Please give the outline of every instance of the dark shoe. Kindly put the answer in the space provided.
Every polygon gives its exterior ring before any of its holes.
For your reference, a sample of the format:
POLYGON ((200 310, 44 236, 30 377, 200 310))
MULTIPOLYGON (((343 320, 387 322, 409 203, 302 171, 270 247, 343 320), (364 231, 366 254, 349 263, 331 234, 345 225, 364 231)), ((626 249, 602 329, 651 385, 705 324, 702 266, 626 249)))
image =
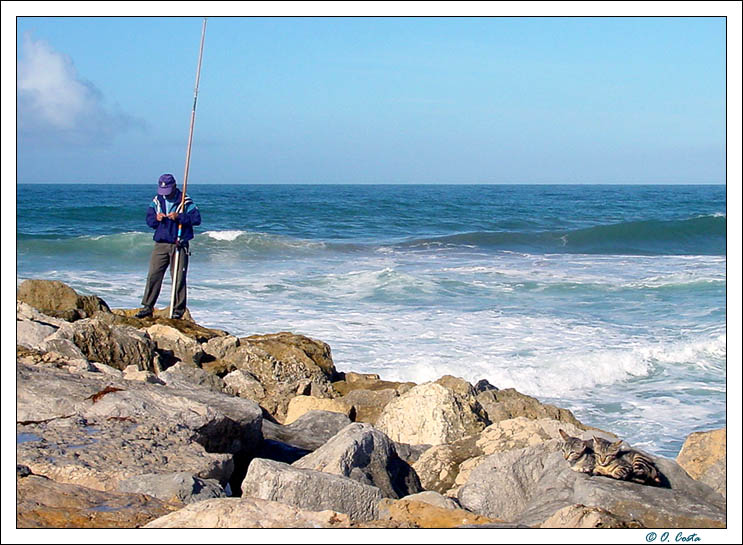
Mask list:
POLYGON ((183 318, 183 314, 179 314, 175 313, 177 314, 173 314, 172 319, 177 319, 179 320, 183 318))
POLYGON ((153 315, 153 311, 151 308, 147 308, 145 307, 140 310, 135 316, 135 317, 140 319, 143 318, 150 317, 153 315))

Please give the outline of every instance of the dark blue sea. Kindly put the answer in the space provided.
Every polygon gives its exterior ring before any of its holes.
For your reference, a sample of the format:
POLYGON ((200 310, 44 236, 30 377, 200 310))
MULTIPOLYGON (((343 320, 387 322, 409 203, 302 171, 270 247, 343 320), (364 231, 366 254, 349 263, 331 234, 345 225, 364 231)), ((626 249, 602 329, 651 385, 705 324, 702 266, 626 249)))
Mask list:
MULTIPOLYGON (((423 382, 449 374, 475 382, 483 378, 500 388, 512 388, 573 411, 582 422, 617 433, 633 445, 663 456, 676 457, 686 434, 726 426, 726 186, 486 185, 211 185, 191 183, 187 189, 204 217, 192 245, 188 306, 198 322, 239 336, 291 330, 329 343, 337 370, 379 373, 384 379, 423 382)), ((143 219, 155 185, 17 185, 17 283, 29 278, 59 279, 84 294, 100 294, 114 309, 139 307, 153 238, 143 219)), ((158 306, 168 306, 170 289, 166 280, 158 306)))

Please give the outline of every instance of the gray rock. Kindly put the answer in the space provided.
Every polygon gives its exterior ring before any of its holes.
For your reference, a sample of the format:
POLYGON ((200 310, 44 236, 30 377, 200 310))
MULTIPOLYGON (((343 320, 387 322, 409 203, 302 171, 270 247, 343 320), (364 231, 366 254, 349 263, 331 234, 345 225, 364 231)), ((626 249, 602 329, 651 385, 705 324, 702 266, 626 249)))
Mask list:
POLYGON ((396 499, 423 491, 415 470, 398 456, 390 439, 369 424, 359 423, 351 423, 321 447, 292 464, 295 467, 315 470, 345 476, 380 489, 385 497, 396 499))
POLYGON ((182 362, 178 362, 158 374, 159 378, 169 385, 182 389, 187 389, 194 386, 202 388, 207 388, 216 392, 223 392, 232 393, 227 390, 224 380, 219 377, 200 368, 182 362))
POLYGON ((616 480, 601 476, 590 476, 572 471, 557 450, 561 442, 551 439, 537 446, 497 453, 487 457, 470 473, 468 482, 458 490, 458 498, 462 507, 486 516, 538 527, 561 509, 576 504, 600 508, 621 520, 635 522, 645 527, 721 527, 725 525, 725 503, 723 498, 709 487, 690 478, 675 462, 660 458, 654 460, 668 487, 658 487, 616 480))
POLYGON ((174 472, 176 473, 146 474, 140 475, 119 481, 117 488, 120 492, 147 494, 165 501, 180 502, 187 504, 214 498, 226 497, 225 491, 218 481, 213 479, 207 480, 197 477, 187 472, 174 472))
POLYGON ((58 328, 46 323, 33 320, 17 320, 16 325, 16 345, 23 346, 29 348, 40 348, 45 339, 57 331, 58 328))
POLYGON ((344 414, 328 411, 310 411, 288 425, 280 425, 264 419, 262 423, 264 438, 279 441, 298 448, 309 450, 315 450, 323 445, 340 431, 351 423, 350 419, 344 414))
POLYGON ((352 479, 323 472, 293 467, 288 464, 257 458, 251 462, 242 485, 243 496, 249 496, 266 500, 277 501, 312 511, 332 510, 347 514, 353 520, 366 521, 376 519, 378 514, 378 504, 382 497, 382 493, 378 488, 360 483, 352 479))
POLYGON ((225 484, 233 472, 235 455, 246 456, 262 442, 260 409, 254 402, 217 393, 205 388, 163 386, 125 380, 114 375, 83 371, 72 373, 67 370, 17 363, 17 415, 19 433, 33 433, 43 440, 17 444, 17 461, 30 467, 34 473, 47 475, 60 482, 72 483, 102 490, 114 490, 118 481, 141 474, 185 471, 204 479, 216 479, 225 484))

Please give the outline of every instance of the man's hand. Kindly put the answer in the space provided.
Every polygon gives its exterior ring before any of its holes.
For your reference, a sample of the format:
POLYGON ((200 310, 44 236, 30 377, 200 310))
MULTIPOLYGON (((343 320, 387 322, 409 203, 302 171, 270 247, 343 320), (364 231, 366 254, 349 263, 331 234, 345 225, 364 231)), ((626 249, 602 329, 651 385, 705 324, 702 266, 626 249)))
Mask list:
POLYGON ((156 218, 158 222, 160 222, 166 217, 165 214, 161 213, 157 213, 157 214, 156 218))
POLYGON ((179 215, 177 212, 173 212, 169 214, 167 216, 170 220, 176 221, 179 215))

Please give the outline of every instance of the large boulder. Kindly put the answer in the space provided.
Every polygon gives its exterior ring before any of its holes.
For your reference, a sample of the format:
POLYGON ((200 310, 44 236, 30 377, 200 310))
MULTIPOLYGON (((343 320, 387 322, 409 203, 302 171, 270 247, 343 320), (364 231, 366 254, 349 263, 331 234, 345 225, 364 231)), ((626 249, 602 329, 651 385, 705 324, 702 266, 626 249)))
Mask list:
POLYGON ((487 457, 470 473, 468 482, 459 489, 457 497, 464 508, 489 517, 498 518, 534 527, 541 525, 561 509, 578 504, 602 509, 622 521, 646 527, 693 527, 697 528, 724 527, 726 523, 724 498, 707 486, 692 479, 673 461, 660 458, 653 459, 668 487, 643 485, 632 482, 615 480, 604 476, 592 476, 572 471, 559 451, 560 441, 550 440, 535 446, 495 453, 487 457))
POLYGON ((18 473, 16 488, 16 527, 45 529, 68 528, 136 528, 170 513, 179 506, 149 496, 111 491, 106 492, 77 485, 56 482, 44 476, 34 474, 26 467, 24 471, 18 473))
POLYGON ((379 488, 361 483, 352 479, 319 471, 298 468, 279 462, 257 458, 251 462, 242 485, 243 496, 249 496, 266 500, 277 501, 312 511, 332 510, 347 514, 353 520, 367 521, 376 519, 378 514, 378 504, 383 496, 379 488))
POLYGON ((512 388, 499 390, 492 387, 484 389, 477 394, 476 398, 487 413, 488 419, 493 423, 518 417, 523 417, 531 419, 540 419, 547 418, 570 424, 580 429, 585 430, 589 428, 577 420, 571 411, 551 405, 541 403, 537 399, 519 392, 512 388))
POLYGON ((90 317, 99 312, 105 312, 110 313, 110 307, 100 298, 93 295, 87 296, 78 294, 74 289, 60 281, 30 279, 22 282, 17 291, 17 299, 35 308, 44 314, 70 321, 90 317))
POLYGON ((130 326, 120 325, 109 325, 106 320, 98 317, 79 320, 58 330, 45 340, 46 348, 60 351, 65 342, 72 342, 88 360, 103 363, 117 369, 122 370, 131 365, 135 365, 142 370, 156 370, 157 366, 155 362, 155 344, 147 334, 130 326))
POLYGON ((727 479, 726 468, 726 428, 721 429, 704 432, 694 432, 687 437, 676 460, 679 465, 684 468, 690 476, 710 486, 726 498, 726 483, 727 479))
POLYGON ((146 524, 143 528, 195 528, 200 529, 211 528, 273 528, 277 529, 290 528, 350 528, 351 522, 349 515, 330 510, 316 511, 299 508, 288 504, 251 497, 211 499, 189 505, 173 513, 161 517, 146 524))
POLYGON ((441 384, 433 382, 419 385, 387 404, 375 425, 393 440, 404 443, 438 445, 452 442, 469 435, 473 435, 482 431, 487 423, 482 415, 480 406, 472 396, 455 391, 441 384))
POLYGON ((158 350, 169 360, 176 360, 192 366, 196 366, 204 359, 205 355, 200 342, 169 325, 156 323, 146 328, 146 332, 154 342, 158 350))
POLYGON ((352 478, 362 483, 375 486, 381 490, 384 496, 391 498, 400 498, 423 490, 415 471, 397 455, 394 446, 388 437, 368 424, 354 423, 347 426, 320 448, 293 463, 294 467, 316 470, 352 478))
POLYGON ((305 390, 308 382, 315 385, 312 393, 319 397, 333 398, 339 396, 331 386, 331 381, 336 374, 331 355, 330 347, 326 344, 300 335, 284 332, 276 334, 255 336, 240 338, 238 343, 226 349, 215 370, 223 372, 238 369, 248 372, 259 381, 265 392, 265 397, 255 400, 278 421, 283 421, 286 416, 289 400, 294 397, 299 389, 305 390))
POLYGON ((248 456, 262 440, 260 408, 253 402, 225 395, 203 388, 158 385, 124 380, 122 372, 107 374, 74 368, 61 368, 19 363, 17 367, 17 433, 31 439, 17 443, 17 459, 37 473, 46 475, 56 480, 102 490, 115 490, 119 481, 145 473, 168 473, 186 471, 201 479, 215 479, 226 485, 233 472, 236 455, 248 456))

